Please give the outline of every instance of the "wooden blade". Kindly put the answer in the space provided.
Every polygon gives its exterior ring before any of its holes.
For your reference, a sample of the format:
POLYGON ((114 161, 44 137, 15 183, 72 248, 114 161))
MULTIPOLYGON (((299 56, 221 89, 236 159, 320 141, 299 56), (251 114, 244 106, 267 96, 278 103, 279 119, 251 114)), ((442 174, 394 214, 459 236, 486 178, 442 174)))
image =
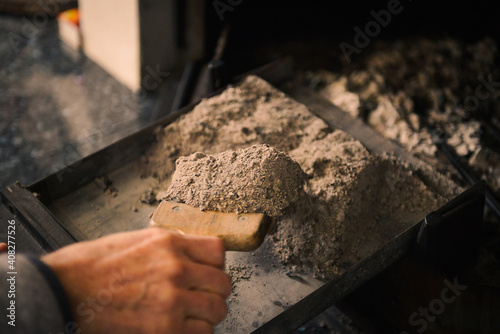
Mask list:
POLYGON ((204 236, 213 236, 221 238, 224 242, 227 251, 252 251, 258 248, 262 243, 270 227, 272 220, 269 216, 262 214, 255 213, 247 214, 225 213, 210 211, 202 211, 198 208, 184 204, 162 201, 154 213, 149 223, 149 227, 158 227, 182 231, 183 233, 204 236))

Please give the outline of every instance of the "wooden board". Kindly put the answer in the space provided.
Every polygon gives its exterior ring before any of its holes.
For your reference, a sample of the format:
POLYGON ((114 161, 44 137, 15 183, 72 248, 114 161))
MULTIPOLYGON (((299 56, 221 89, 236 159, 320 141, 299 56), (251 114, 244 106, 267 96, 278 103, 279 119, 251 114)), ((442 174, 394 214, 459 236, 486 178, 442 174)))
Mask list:
POLYGON ((269 230, 272 221, 270 217, 266 215, 257 213, 251 213, 241 214, 210 211, 203 211, 198 208, 189 205, 166 201, 162 201, 154 213, 149 223, 149 227, 157 227, 174 230, 187 234, 192 234, 200 236, 211 236, 220 238, 224 243, 226 251, 255 251, 262 243, 269 230))

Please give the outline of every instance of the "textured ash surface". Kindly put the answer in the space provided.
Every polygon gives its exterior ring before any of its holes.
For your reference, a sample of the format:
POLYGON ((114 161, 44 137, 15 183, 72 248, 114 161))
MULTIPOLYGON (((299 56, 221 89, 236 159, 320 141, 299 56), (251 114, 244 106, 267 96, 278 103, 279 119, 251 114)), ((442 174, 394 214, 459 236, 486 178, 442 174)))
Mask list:
POLYGON ((321 94, 353 116, 360 117, 386 137, 397 141, 408 150, 450 176, 459 179, 455 171, 433 144, 432 137, 440 137, 444 134, 447 142, 465 162, 487 181, 500 197, 500 105, 500 97, 497 46, 493 39, 485 38, 474 44, 467 44, 453 38, 431 39, 419 38, 393 41, 379 41, 347 70, 339 72, 317 71, 300 74, 298 79, 318 90, 321 94), (432 133, 425 128, 425 122, 440 130, 432 133))
MULTIPOLYGON (((390 156, 377 156, 368 152, 361 143, 342 131, 330 129, 325 122, 315 116, 303 105, 293 100, 257 77, 249 77, 239 86, 229 88, 219 95, 203 101, 189 113, 165 128, 159 130, 157 143, 144 156, 144 167, 148 174, 156 176, 159 181, 156 191, 160 193, 168 188, 177 158, 202 151, 207 155, 250 147, 256 144, 267 144, 287 154, 300 165, 308 177, 304 190, 297 201, 285 210, 284 214, 277 218, 272 233, 274 252, 283 263, 298 269, 313 270, 319 277, 327 279, 344 271, 356 262, 372 253, 412 224, 414 215, 433 211, 448 199, 428 184, 430 179, 450 189, 452 194, 456 194, 460 189, 447 179, 428 170, 419 170, 390 156)), ((198 155, 208 163, 210 158, 198 155)), ((223 176, 217 183, 226 181, 223 176)))
POLYGON ((297 161, 308 174, 309 180, 304 195, 277 223, 276 231, 273 237, 275 249, 285 263, 314 268, 319 277, 329 279, 369 255, 404 229, 412 220, 412 215, 431 210, 444 203, 446 198, 430 189, 421 178, 414 173, 414 168, 406 163, 388 155, 380 156, 370 154, 358 141, 341 131, 336 131, 323 138, 303 143, 288 154, 297 161))
POLYGON ((267 145, 254 145, 248 148, 235 151, 230 150, 219 154, 208 156, 199 152, 189 156, 179 158, 176 162, 176 169, 166 197, 167 200, 180 202, 199 207, 203 210, 212 210, 224 212, 251 213, 264 213, 272 217, 277 217, 292 203, 296 201, 298 196, 302 191, 305 180, 305 173, 301 170, 300 166, 286 155, 267 145))

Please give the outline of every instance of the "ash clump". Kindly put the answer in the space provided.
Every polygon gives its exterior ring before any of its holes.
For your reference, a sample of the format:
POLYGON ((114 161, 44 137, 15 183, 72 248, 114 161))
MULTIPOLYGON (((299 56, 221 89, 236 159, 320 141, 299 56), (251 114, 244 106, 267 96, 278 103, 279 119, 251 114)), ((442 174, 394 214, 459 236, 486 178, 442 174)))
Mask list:
POLYGON ((169 189, 166 195, 166 200, 181 202, 207 210, 226 212, 249 213, 264 213, 272 217, 279 217, 285 209, 295 202, 303 190, 306 177, 299 164, 285 154, 266 144, 261 144, 234 151, 230 150, 214 155, 206 155, 202 153, 195 153, 186 157, 180 157, 176 162, 176 169, 169 189))

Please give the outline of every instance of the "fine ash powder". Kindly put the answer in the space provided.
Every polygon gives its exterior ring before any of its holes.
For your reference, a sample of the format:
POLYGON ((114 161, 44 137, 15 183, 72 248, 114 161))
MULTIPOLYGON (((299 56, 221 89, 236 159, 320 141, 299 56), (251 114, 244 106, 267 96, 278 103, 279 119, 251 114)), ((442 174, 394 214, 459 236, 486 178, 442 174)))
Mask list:
POLYGON ((296 201, 303 188, 306 176, 299 165, 283 153, 267 145, 263 144, 235 151, 230 150, 211 156, 199 152, 187 157, 180 157, 176 163, 176 169, 166 196, 167 200, 185 203, 206 210, 212 210, 224 212, 251 213, 264 213, 272 217, 277 217, 292 203, 296 201))
POLYGON ((238 86, 229 88, 219 95, 203 101, 190 112, 157 133, 157 143, 145 154, 143 167, 145 174, 154 176, 159 180, 156 192, 163 193, 170 185, 176 159, 182 156, 177 165, 178 170, 167 196, 207 209, 226 211, 261 210, 276 217, 271 236, 275 254, 290 268, 312 270, 318 278, 329 279, 343 272, 355 263, 369 255, 414 223, 413 216, 433 211, 461 191, 455 184, 428 168, 411 166, 395 157, 373 155, 358 141, 342 131, 332 129, 303 105, 290 98, 258 77, 251 76, 238 86), (297 188, 282 198, 272 183, 257 190, 264 199, 262 203, 254 201, 249 209, 242 206, 249 190, 244 183, 255 184, 263 174, 265 183, 274 178, 273 173, 281 174, 275 180, 281 180, 285 174, 285 183, 297 188), (303 187, 301 170, 277 151, 285 153, 298 163, 308 177, 303 187), (257 174, 252 174, 252 165, 244 161, 252 161, 261 167, 257 174), (280 158, 272 163, 266 160, 266 155, 280 158), (287 166, 292 166, 292 171, 281 172, 287 166), (273 209, 272 200, 278 200, 278 205, 273 209), (251 159, 246 158, 245 152, 253 155, 251 159), (281 216, 280 210, 288 206, 281 216), (257 144, 267 144, 274 148, 263 146, 257 144))
POLYGON ((461 183, 461 177, 447 160, 442 158, 432 138, 436 133, 428 129, 426 123, 439 130, 439 135, 445 135, 447 144, 452 147, 462 161, 467 163, 500 197, 500 152, 494 138, 494 129, 500 127, 500 89, 492 90, 476 105, 470 106, 476 98, 475 91, 480 83, 500 77, 500 69, 497 64, 498 46, 494 39, 486 37, 469 44, 449 37, 437 38, 409 38, 387 41, 376 41, 365 54, 339 72, 321 70, 298 72, 294 81, 298 84, 307 85, 351 115, 362 119, 385 137, 396 141, 413 154, 432 165, 439 171, 461 183))

